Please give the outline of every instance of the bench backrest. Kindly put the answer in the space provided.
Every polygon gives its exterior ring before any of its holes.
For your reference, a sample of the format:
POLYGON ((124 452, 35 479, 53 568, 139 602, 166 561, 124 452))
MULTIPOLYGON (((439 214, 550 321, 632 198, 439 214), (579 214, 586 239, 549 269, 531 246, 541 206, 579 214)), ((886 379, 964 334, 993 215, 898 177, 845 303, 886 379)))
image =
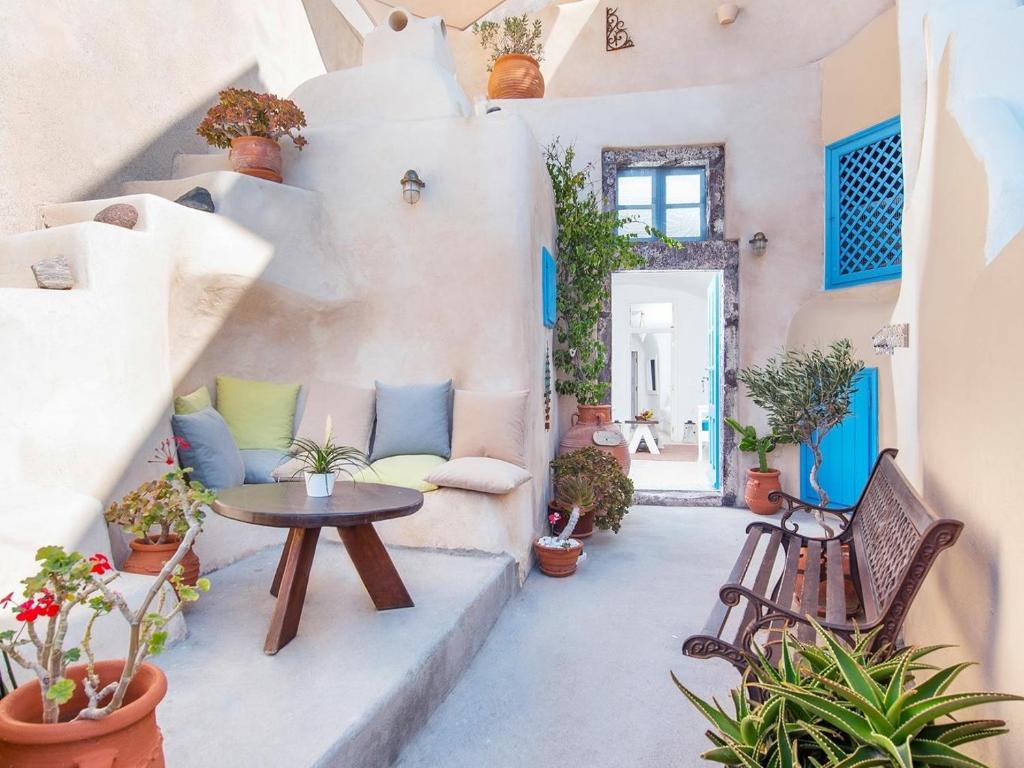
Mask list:
POLYGON ((961 521, 940 518, 933 512, 909 482, 895 462, 895 451, 885 451, 880 456, 866 488, 856 508, 849 530, 849 538, 855 548, 858 569, 867 569, 860 576, 867 618, 886 617, 883 622, 892 632, 882 632, 893 640, 907 610, 939 551, 952 545, 962 529, 961 521))

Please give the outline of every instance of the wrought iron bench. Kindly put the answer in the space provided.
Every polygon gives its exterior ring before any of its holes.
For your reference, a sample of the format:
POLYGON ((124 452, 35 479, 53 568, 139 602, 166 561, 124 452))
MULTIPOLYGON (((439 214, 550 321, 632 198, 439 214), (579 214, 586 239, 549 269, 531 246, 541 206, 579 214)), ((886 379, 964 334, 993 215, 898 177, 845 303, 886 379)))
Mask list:
POLYGON ((896 642, 907 611, 939 552, 955 543, 963 527, 960 521, 937 517, 911 485, 894 461, 896 451, 890 448, 879 455, 867 484, 855 507, 826 510, 777 491, 772 497, 782 499, 786 507, 780 527, 766 522, 750 523, 742 550, 701 633, 688 638, 683 645, 683 654, 698 658, 722 657, 744 672, 755 635, 769 650, 782 631, 795 625, 800 640, 813 641, 814 631, 805 616, 815 616, 823 626, 849 641, 859 627, 863 632, 882 627, 873 642, 875 648, 896 642), (791 518, 798 511, 816 512, 835 521, 834 536, 803 535, 791 518), (844 550, 848 550, 850 591, 844 573, 844 550), (743 611, 738 622, 729 616, 739 609, 743 611))

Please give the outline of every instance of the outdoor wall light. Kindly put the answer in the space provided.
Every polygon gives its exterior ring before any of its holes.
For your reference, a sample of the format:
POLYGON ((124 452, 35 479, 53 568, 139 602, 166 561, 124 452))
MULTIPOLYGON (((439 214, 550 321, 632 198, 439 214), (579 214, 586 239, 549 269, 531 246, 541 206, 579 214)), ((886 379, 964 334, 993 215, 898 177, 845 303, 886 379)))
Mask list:
POLYGON ((401 180, 403 199, 410 204, 415 204, 420 200, 421 194, 421 190, 426 186, 425 182, 421 180, 415 170, 410 169, 406 171, 401 180))
POLYGON ((765 255, 767 248, 768 240, 765 234, 759 231, 752 238, 749 242, 756 257, 761 257, 765 255))

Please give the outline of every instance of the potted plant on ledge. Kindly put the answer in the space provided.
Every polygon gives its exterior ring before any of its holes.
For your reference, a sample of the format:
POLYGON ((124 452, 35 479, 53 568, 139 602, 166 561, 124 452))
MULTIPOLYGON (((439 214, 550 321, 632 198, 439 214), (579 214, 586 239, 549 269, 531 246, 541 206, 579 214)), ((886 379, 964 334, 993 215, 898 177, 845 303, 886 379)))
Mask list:
MULTIPOLYGON (((133 537, 129 543, 131 552, 121 569, 126 572, 152 576, 160 573, 168 560, 175 556, 183 538, 188 532, 191 519, 195 518, 201 526, 205 508, 214 501, 215 494, 196 481, 187 480, 189 470, 176 467, 161 478, 144 483, 117 502, 112 503, 105 513, 106 523, 118 526, 133 537)), ((181 582, 194 587, 200 574, 201 563, 190 545, 180 560, 182 568, 181 582)), ((189 447, 182 438, 174 437, 162 441, 150 462, 174 466, 174 447, 189 447)))
MULTIPOLYGON (((572 574, 576 571, 578 559, 583 550, 583 544, 578 540, 571 537, 579 520, 586 510, 592 510, 595 504, 595 497, 593 489, 585 478, 577 475, 563 479, 559 486, 559 501, 570 509, 569 517, 558 535, 541 537, 533 544, 541 571, 547 575, 555 577, 564 577, 572 574)), ((557 523, 560 513, 553 511, 549 517, 549 523, 553 526, 557 523)))
POLYGON ((553 534, 560 534, 567 526, 574 506, 579 508, 579 517, 574 527, 572 535, 578 539, 585 539, 593 536, 596 500, 591 484, 578 475, 570 475, 561 479, 556 485, 554 497, 549 505, 549 521, 553 534), (579 483, 585 483, 589 496, 581 505, 580 500, 579 483))
POLYGON ((539 65, 543 58, 543 45, 540 41, 543 32, 541 20, 535 20, 531 23, 527 14, 505 17, 501 22, 485 21, 475 23, 472 27, 472 32, 477 35, 483 48, 491 50, 487 69, 491 73, 488 82, 488 97, 494 99, 542 98, 545 91, 545 84, 539 65))
MULTIPOLYGON (((185 605, 210 588, 207 579, 199 579, 194 587, 183 583, 181 563, 202 527, 196 506, 188 506, 185 513, 188 525, 173 555, 163 565, 138 607, 131 607, 113 585, 119 575, 102 553, 88 557, 53 546, 41 548, 37 553, 40 571, 24 580, 23 600, 15 602, 11 593, 0 601, 0 605, 11 607, 20 628, 0 632, 0 651, 36 676, 0 700, 0 764, 26 768, 81 768, 85 766, 163 766, 162 739, 154 711, 166 693, 167 679, 159 668, 145 662, 148 657, 161 651, 168 637, 166 626, 185 605), (111 613, 119 615, 128 625, 128 644, 124 659, 96 661, 91 644, 94 622, 111 613), (65 647, 71 614, 77 611, 91 612, 78 646, 65 647), (174 599, 165 587, 169 581, 179 597, 174 599)), ((182 476, 175 471, 166 477, 181 498, 189 494, 182 476)))
POLYGON ((285 136, 289 137, 300 151, 309 142, 297 131, 307 125, 304 114, 293 101, 270 94, 229 87, 219 93, 219 103, 210 108, 206 116, 196 130, 211 146, 230 150, 230 159, 233 169, 237 172, 276 182, 282 182, 282 165, 281 150, 278 140, 285 136))
POLYGON ((337 445, 333 441, 332 419, 328 416, 325 431, 325 437, 323 445, 311 439, 297 438, 293 441, 293 450, 301 465, 295 473, 303 472, 307 495, 311 497, 327 497, 332 496, 338 473, 343 472, 351 478, 353 470, 357 471, 369 467, 368 457, 361 451, 353 447, 337 445))
POLYGON ((745 426, 733 418, 726 417, 724 421, 740 436, 739 450, 743 452, 757 453, 759 466, 747 470, 748 478, 745 490, 745 501, 749 509, 757 514, 770 515, 778 512, 782 504, 781 496, 775 502, 768 499, 772 492, 781 490, 780 471, 768 466, 767 454, 774 450, 778 442, 774 433, 759 437, 753 425, 745 426))
POLYGON ((564 454, 554 459, 551 464, 555 486, 560 487, 568 478, 579 476, 585 479, 592 489, 595 497, 594 512, 594 524, 600 529, 618 532, 632 502, 634 490, 633 482, 623 471, 614 457, 591 446, 564 454))

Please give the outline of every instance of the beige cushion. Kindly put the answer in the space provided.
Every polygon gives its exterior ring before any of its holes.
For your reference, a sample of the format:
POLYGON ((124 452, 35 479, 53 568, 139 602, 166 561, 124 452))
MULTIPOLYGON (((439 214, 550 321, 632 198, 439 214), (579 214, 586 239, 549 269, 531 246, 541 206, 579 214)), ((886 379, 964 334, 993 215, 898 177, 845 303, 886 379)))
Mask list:
POLYGON ((374 415, 375 390, 313 379, 308 385, 302 417, 296 433, 297 437, 324 442, 326 418, 331 417, 334 440, 336 444, 354 447, 368 453, 374 415))
POLYGON ((507 494, 532 478, 531 474, 523 468, 499 459, 480 457, 464 457, 451 460, 429 472, 424 478, 426 482, 439 486, 474 491, 491 494, 507 494))
POLYGON ((526 411, 528 391, 498 393, 455 390, 454 402, 451 458, 474 457, 486 457, 525 467, 526 411))

